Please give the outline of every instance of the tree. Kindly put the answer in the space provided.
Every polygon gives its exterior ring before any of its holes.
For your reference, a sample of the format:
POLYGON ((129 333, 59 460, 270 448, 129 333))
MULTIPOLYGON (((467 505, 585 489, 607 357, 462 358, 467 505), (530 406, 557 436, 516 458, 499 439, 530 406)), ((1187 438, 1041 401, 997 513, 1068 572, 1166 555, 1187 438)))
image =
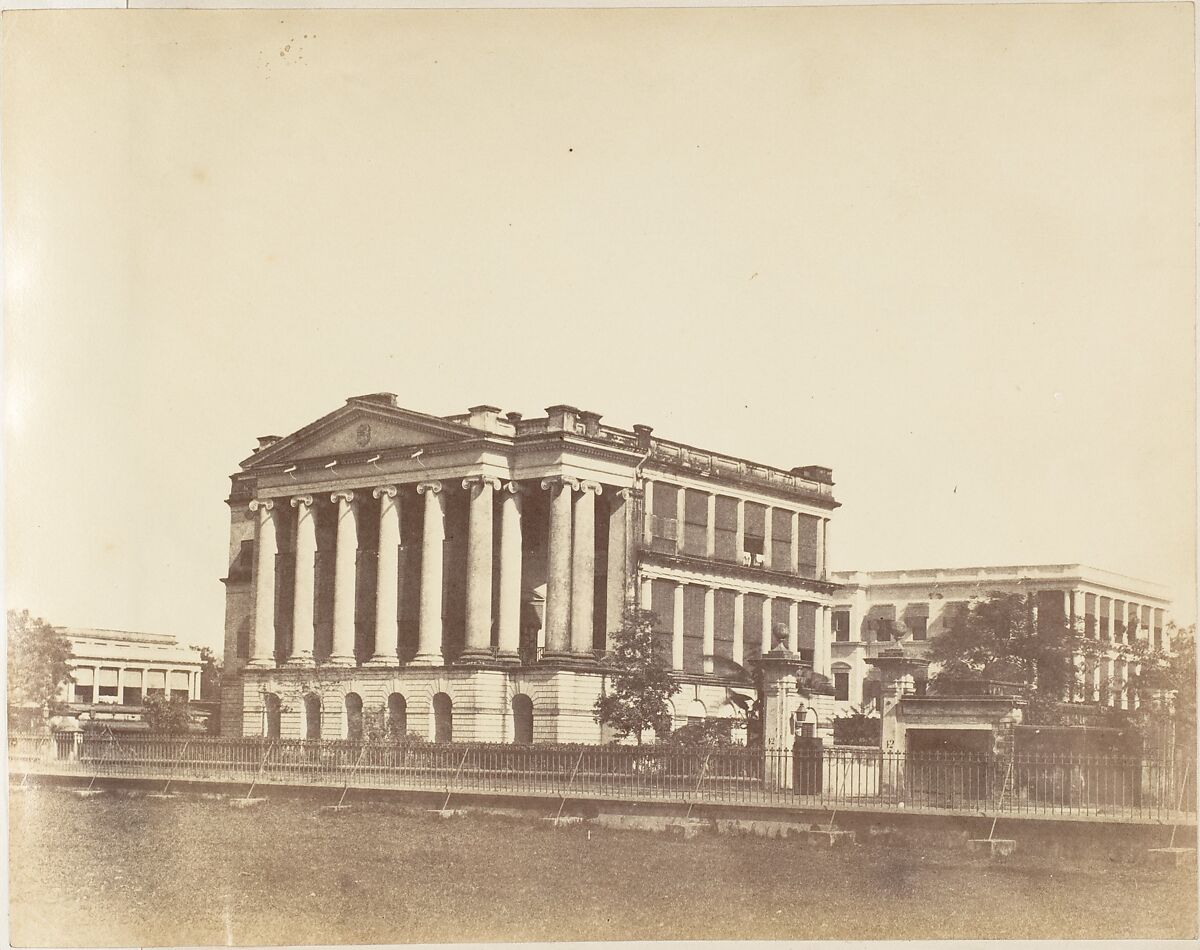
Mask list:
POLYGON ((1157 720, 1173 722, 1180 745, 1192 747, 1195 741, 1197 708, 1196 631, 1194 624, 1183 629, 1170 622, 1167 628, 1167 641, 1171 649, 1153 649, 1146 641, 1138 640, 1128 652, 1131 665, 1137 664, 1141 669, 1129 674, 1126 684, 1128 690, 1139 697, 1139 718, 1145 720, 1144 728, 1157 720), (1171 697, 1165 705, 1152 700, 1156 694, 1171 697))
POLYGON ((61 688, 70 678, 70 668, 68 662, 71 652, 70 642, 43 619, 31 617, 27 610, 9 610, 7 614, 8 628, 7 651, 7 672, 8 702, 10 711, 18 707, 37 707, 46 716, 54 714, 60 704, 58 697, 61 688))
POLYGON ((175 699, 156 694, 145 697, 143 704, 143 719, 152 733, 163 734, 185 734, 190 731, 192 720, 186 700, 175 699))
POLYGON ((689 723, 671 733, 668 740, 671 745, 684 748, 701 748, 730 747, 734 745, 732 732, 735 720, 727 718, 714 718, 710 717, 689 723))
POLYGON ((671 732, 671 714, 668 700, 681 690, 669 667, 655 651, 653 630, 657 618, 649 611, 633 606, 626 608, 621 628, 613 635, 612 671, 610 686, 595 702, 594 717, 599 724, 609 726, 620 739, 633 734, 638 745, 642 744, 643 733, 651 729, 661 739, 671 732))
POLYGON ((208 647, 199 647, 202 666, 201 673, 201 699, 207 701, 220 701, 223 669, 214 651, 208 647))
POLYGON ((1067 621, 1044 616, 1035 621, 1032 598, 1022 593, 993 592, 988 597, 972 602, 967 609, 952 620, 948 630, 929 642, 927 657, 939 670, 930 680, 935 689, 948 681, 975 680, 995 680, 1013 684, 1029 704, 1032 717, 1044 721, 1066 696, 1075 694, 1080 685, 1074 657, 1091 649, 1087 640, 1078 636, 1067 621))

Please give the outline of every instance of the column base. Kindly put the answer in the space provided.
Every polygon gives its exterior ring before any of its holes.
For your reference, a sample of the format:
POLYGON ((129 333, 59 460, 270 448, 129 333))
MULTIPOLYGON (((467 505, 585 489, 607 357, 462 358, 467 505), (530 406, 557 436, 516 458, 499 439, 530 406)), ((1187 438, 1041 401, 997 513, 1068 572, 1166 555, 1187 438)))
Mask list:
POLYGON ((312 668, 315 664, 314 657, 310 654, 289 657, 283 665, 287 668, 312 668))
POLYGON ((440 667, 446 665, 444 658, 441 653, 427 653, 425 654, 418 654, 413 657, 407 665, 411 667, 440 667))
POLYGON ((362 665, 367 667, 378 668, 398 668, 402 666, 401 660, 398 655, 377 654, 365 661, 362 665))
POLYGON ((455 665, 462 665, 466 666, 486 664, 490 664, 494 659, 494 655, 490 648, 480 648, 476 647, 465 649, 455 662, 455 665))
POLYGON ((332 655, 325 660, 325 665, 332 667, 352 667, 357 665, 356 657, 349 655, 332 655))
POLYGON ((253 658, 246 664, 245 669, 254 670, 264 670, 277 668, 274 658, 265 658, 260 657, 253 658))
POLYGON ((556 652, 545 651, 538 662, 538 666, 548 666, 567 669, 595 669, 597 665, 596 657, 592 653, 556 652))

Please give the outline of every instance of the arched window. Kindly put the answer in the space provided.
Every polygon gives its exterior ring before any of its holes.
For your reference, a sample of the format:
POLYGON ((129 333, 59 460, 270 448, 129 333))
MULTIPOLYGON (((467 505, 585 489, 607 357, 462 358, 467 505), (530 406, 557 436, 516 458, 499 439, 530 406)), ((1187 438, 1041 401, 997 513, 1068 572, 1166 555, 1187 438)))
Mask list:
POLYGON ((276 739, 281 736, 281 704, 280 697, 273 693, 267 693, 264 698, 264 734, 267 738, 276 739))
POLYGON ((351 741, 361 741, 363 737, 363 701, 359 694, 351 692, 346 694, 344 702, 345 708, 345 738, 351 741))
POLYGON ((452 699, 445 693, 437 693, 432 697, 433 729, 433 741, 441 743, 448 743, 453 740, 452 707, 452 699))
POLYGON ((318 695, 310 693, 305 695, 303 703, 304 707, 304 738, 311 740, 321 739, 321 701, 318 695))
POLYGON ((693 699, 689 704, 687 710, 687 718, 689 722, 695 722, 704 720, 707 716, 707 709, 703 702, 698 699, 693 699))
POLYGON ((394 740, 399 740, 404 738, 407 732, 407 705, 404 695, 397 693, 393 693, 388 696, 387 713, 387 724, 389 737, 394 740))
POLYGON ((531 698, 524 694, 516 694, 512 700, 512 706, 514 729, 514 744, 531 745, 533 741, 533 706, 531 698))

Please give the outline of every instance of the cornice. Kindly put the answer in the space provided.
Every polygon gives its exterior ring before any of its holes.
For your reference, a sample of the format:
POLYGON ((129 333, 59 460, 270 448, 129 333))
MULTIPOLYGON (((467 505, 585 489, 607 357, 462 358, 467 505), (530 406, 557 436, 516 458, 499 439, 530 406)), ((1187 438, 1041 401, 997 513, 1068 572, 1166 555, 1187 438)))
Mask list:
POLYGON ((841 591, 840 585, 829 582, 788 573, 686 555, 674 555, 643 549, 638 554, 638 563, 667 570, 678 570, 693 575, 712 576, 714 580, 725 578, 744 580, 765 586, 780 587, 791 590, 822 595, 828 597, 841 591))

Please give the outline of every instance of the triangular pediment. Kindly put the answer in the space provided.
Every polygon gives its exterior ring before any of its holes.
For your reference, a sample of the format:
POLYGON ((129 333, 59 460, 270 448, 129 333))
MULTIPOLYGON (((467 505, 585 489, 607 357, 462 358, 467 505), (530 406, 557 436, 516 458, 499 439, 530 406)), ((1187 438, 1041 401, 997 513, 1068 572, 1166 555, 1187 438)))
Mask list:
POLYGON ((385 452, 390 450, 470 439, 475 433, 467 427, 435 417, 395 407, 352 399, 344 406, 256 453, 242 463, 243 469, 311 459, 330 458, 365 452, 385 452))

